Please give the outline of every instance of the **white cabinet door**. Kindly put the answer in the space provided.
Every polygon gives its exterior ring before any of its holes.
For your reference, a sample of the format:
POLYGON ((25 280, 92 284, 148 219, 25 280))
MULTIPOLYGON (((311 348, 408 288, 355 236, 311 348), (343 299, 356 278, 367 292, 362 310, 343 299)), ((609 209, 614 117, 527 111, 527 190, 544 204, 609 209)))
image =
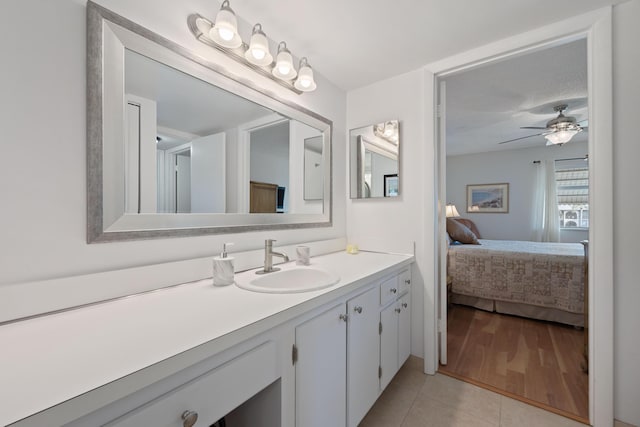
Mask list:
POLYGON ((345 314, 345 303, 340 303, 322 314, 296 327, 295 335, 298 358, 296 365, 296 426, 307 427, 345 426, 346 422, 346 329, 345 322, 342 318, 345 314))
POLYGON ((380 320, 382 327, 382 331, 380 335, 380 365, 381 369, 380 386, 380 390, 384 390, 397 371, 398 365, 398 320, 397 305, 393 303, 380 312, 380 320))
POLYGON ((361 295, 352 299, 347 302, 347 312, 349 316, 347 331, 348 348, 347 357, 348 366, 347 371, 347 413, 348 419, 347 426, 356 427, 377 399, 379 384, 378 372, 379 364, 379 321, 378 288, 375 287, 361 295))
POLYGON ((398 325, 398 367, 402 366, 409 356, 411 349, 411 306, 410 293, 405 293, 398 302, 400 311, 398 325))

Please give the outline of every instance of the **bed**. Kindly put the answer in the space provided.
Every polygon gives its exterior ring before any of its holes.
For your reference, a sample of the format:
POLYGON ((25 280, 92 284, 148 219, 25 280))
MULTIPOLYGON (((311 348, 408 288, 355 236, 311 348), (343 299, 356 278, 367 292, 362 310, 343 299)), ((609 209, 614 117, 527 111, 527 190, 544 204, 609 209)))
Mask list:
POLYGON ((585 266, 584 247, 579 243, 557 243, 478 239, 479 245, 454 243, 449 246, 447 261, 448 280, 451 284, 451 303, 468 305, 485 310, 543 320, 558 322, 580 327, 584 326, 584 276, 585 266))

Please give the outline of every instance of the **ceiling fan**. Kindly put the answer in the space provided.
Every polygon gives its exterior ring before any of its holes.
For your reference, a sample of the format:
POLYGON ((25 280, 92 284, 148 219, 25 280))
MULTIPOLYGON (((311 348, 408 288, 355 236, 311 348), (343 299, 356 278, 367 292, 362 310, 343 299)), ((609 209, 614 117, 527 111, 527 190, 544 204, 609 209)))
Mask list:
POLYGON ((498 144, 503 144, 537 136, 544 136, 547 140, 546 145, 561 145, 570 141, 573 136, 582 131, 586 131, 588 127, 583 127, 576 121, 575 117, 567 116, 563 114, 569 105, 566 104, 560 104, 553 107, 555 112, 559 112, 556 118, 550 120, 546 123, 546 127, 521 127, 521 129, 532 129, 545 130, 542 132, 501 142, 498 144))

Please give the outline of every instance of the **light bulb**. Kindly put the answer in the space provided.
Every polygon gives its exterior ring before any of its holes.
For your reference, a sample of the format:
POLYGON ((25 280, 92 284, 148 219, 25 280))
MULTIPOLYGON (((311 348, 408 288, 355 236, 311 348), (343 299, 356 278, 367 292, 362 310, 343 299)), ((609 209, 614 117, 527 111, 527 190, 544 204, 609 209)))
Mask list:
POLYGON ((263 50, 259 48, 256 48, 251 50, 253 57, 258 60, 262 60, 266 55, 266 52, 263 50))
POLYGON ((221 39, 228 41, 232 40, 235 33, 231 30, 227 28, 218 28, 218 33, 221 39))
POLYGON ((300 81, 300 85, 306 88, 310 87, 311 85, 311 81, 307 78, 301 78, 300 81))
POLYGON ((303 92, 308 92, 312 91, 316 89, 316 84, 314 80, 313 71, 309 65, 306 57, 303 57, 300 61, 298 75, 298 79, 295 81, 294 86, 297 89, 303 92))
POLYGON ((281 63, 278 64, 278 70, 282 75, 286 75, 290 73, 291 68, 289 65, 289 64, 281 62, 281 63))

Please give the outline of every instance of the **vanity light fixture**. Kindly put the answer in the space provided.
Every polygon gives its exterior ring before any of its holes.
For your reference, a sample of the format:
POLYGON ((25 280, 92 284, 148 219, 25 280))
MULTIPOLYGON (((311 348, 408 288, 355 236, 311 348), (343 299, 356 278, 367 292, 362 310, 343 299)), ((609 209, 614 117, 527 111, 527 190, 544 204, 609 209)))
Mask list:
POLYGON ((293 58, 291 54, 286 45, 286 42, 283 41, 278 44, 278 53, 277 53, 275 66, 272 71, 273 75, 277 78, 284 80, 292 80, 297 76, 297 72, 294 67, 293 62, 293 58))
POLYGON ((272 64, 273 58, 269 50, 268 39, 262 29, 261 23, 257 23, 253 28, 250 44, 244 55, 247 60, 248 61, 255 65, 262 66, 266 66, 272 64))
POLYGON ((301 58, 298 71, 294 66, 293 57, 284 41, 279 43, 275 62, 269 48, 269 42, 260 23, 254 25, 249 44, 244 43, 238 32, 237 25, 237 17, 231 8, 228 0, 224 0, 214 22, 198 14, 193 14, 188 17, 188 26, 195 38, 201 42, 217 49, 226 55, 298 94, 315 90, 317 86, 314 78, 313 71, 306 58, 301 58))
POLYGON ((221 46, 228 48, 237 48, 241 46, 243 42, 238 33, 237 28, 237 19, 235 14, 230 7, 228 0, 225 0, 222 4, 220 9, 216 17, 215 23, 211 28, 209 32, 211 39, 221 46))
POLYGON ((312 68, 309 66, 307 58, 303 57, 300 61, 298 75, 298 77, 293 85, 299 90, 305 92, 309 92, 315 90, 317 86, 315 82, 312 68))

